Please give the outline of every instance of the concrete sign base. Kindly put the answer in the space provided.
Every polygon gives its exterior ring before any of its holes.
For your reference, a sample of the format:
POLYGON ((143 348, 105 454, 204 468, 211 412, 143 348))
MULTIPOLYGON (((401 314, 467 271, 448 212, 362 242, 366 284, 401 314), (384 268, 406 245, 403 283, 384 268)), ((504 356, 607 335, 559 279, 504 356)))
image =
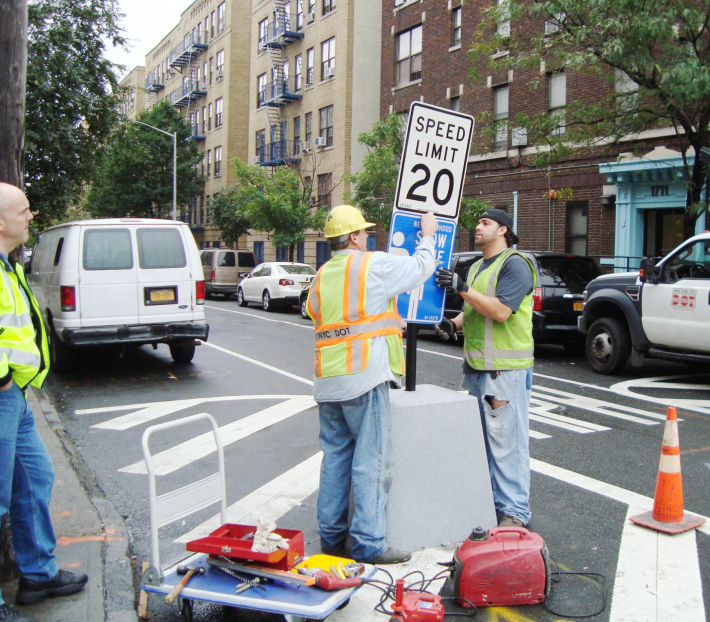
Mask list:
POLYGON ((401 390, 390 391, 392 430, 393 483, 387 507, 387 542, 391 547, 409 551, 461 542, 478 526, 488 529, 497 526, 484 442, 477 401, 469 395, 432 385, 419 385, 416 391, 408 392, 401 390))

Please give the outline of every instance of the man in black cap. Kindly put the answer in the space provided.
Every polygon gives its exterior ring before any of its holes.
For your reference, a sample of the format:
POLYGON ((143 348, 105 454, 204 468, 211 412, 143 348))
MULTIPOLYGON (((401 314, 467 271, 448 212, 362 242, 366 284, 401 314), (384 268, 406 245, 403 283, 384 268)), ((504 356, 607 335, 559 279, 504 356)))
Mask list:
POLYGON ((476 228, 475 245, 483 252, 483 259, 472 266, 465 282, 451 271, 441 268, 436 272, 436 282, 441 287, 451 287, 464 299, 464 311, 452 320, 456 328, 464 331, 464 378, 462 386, 477 398, 482 422, 494 500, 500 526, 526 526, 530 519, 529 407, 532 384, 533 347, 532 328, 533 295, 536 279, 533 263, 511 247, 518 242, 510 216, 504 210, 490 209, 482 214, 476 228))

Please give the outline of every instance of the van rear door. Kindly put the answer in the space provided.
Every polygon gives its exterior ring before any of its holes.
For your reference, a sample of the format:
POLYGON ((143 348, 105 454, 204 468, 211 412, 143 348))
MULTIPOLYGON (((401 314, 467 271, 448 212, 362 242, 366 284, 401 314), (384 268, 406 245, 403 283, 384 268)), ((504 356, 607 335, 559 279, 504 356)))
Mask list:
POLYGON ((217 259, 215 265, 215 278, 214 283, 218 292, 231 288, 236 292, 236 286, 238 281, 237 276, 237 268, 235 251, 231 250, 224 250, 222 251, 216 251, 217 259))
POLYGON ((191 273, 190 261, 183 230, 180 226, 157 225, 153 226, 139 225, 135 229, 138 264, 138 273, 137 277, 139 320, 139 324, 169 323, 193 320, 195 303, 193 279, 191 273))
POLYGON ((82 327, 114 325, 136 325, 139 320, 136 284, 137 264, 134 251, 135 247, 131 228, 115 226, 103 227, 83 226, 81 238, 79 269, 80 284, 78 296, 82 327))

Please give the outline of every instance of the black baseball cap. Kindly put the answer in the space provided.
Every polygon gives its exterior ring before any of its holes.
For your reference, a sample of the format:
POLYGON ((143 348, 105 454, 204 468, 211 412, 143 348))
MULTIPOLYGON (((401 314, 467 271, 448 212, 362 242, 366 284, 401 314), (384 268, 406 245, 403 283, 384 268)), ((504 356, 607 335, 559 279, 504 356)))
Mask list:
POLYGON ((485 211, 480 215, 479 220, 484 218, 492 220, 502 226, 506 226, 512 236, 514 244, 517 244, 519 240, 518 236, 513 232, 513 221, 509 214, 506 211, 499 209, 492 208, 485 211))

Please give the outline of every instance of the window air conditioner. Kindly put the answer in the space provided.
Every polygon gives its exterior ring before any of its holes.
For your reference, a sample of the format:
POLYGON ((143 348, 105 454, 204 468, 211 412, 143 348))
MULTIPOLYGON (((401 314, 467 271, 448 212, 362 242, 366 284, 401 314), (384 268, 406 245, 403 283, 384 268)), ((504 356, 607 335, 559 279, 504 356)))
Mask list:
POLYGON ((311 12, 310 11, 307 15, 307 22, 310 23, 314 22, 315 20, 315 11, 311 12))
POLYGON ((329 78, 334 77, 335 73, 335 68, 330 66, 325 68, 324 73, 324 78, 329 78))
POLYGON ((315 147, 320 148, 326 147, 327 141, 325 137, 316 137, 315 140, 315 147))
POLYGON ((260 156, 254 156, 253 160, 254 164, 259 164, 261 163, 261 159, 260 156))
POLYGON ((216 79, 217 81, 222 80, 224 76, 223 71, 223 69, 218 69, 216 73, 216 79))
POLYGON ((301 151, 304 153, 311 153, 312 149, 312 146, 311 141, 305 141, 301 143, 301 151))

